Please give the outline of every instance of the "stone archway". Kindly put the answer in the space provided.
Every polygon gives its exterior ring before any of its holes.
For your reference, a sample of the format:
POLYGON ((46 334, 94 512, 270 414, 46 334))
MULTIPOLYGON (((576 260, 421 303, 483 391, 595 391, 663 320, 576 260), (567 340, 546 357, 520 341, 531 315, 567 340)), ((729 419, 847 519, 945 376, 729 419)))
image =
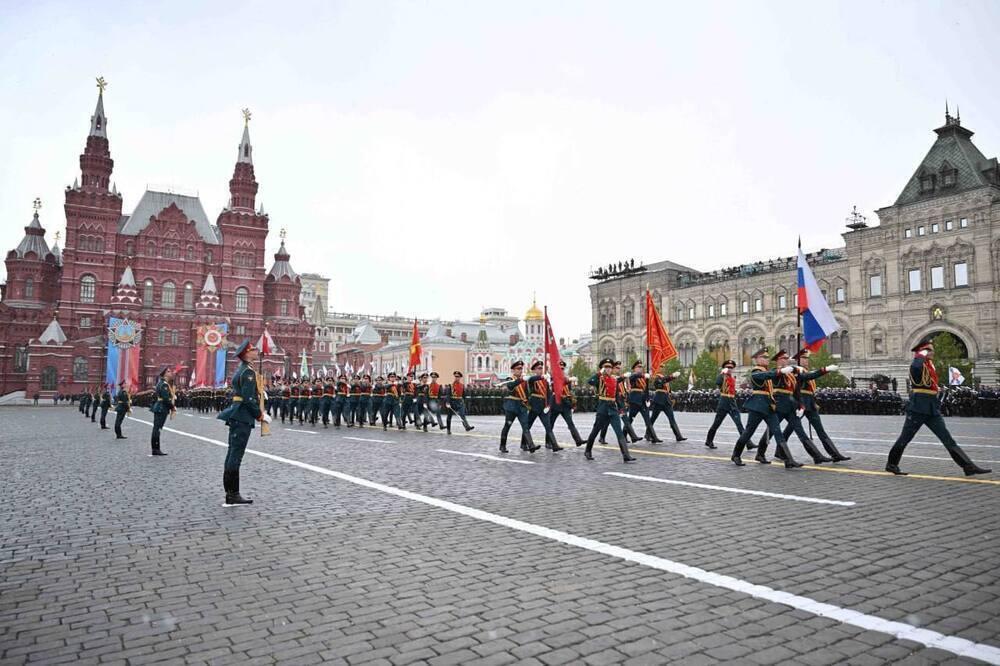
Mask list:
POLYGON ((977 342, 972 332, 964 326, 960 326, 943 320, 930 322, 910 333, 904 345, 903 351, 907 351, 913 347, 922 339, 927 336, 943 332, 949 333, 955 337, 960 346, 964 346, 966 353, 966 358, 977 359, 979 355, 979 350, 977 342))

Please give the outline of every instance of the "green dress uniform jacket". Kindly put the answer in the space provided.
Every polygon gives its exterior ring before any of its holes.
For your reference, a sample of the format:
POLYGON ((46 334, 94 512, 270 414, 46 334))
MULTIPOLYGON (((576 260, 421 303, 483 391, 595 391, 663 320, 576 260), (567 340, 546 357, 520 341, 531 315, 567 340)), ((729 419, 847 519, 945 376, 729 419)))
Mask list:
POLYGON ((217 418, 227 423, 235 422, 249 424, 251 428, 261 415, 256 378, 256 374, 252 367, 242 362, 235 372, 231 380, 231 385, 233 393, 230 405, 221 412, 217 418))

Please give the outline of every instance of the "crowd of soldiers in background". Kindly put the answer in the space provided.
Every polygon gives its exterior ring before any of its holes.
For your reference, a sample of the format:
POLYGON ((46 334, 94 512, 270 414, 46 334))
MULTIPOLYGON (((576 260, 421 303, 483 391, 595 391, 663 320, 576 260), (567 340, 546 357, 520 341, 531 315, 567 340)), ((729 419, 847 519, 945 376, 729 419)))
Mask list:
MULTIPOLYGON (((905 411, 906 398, 895 392, 886 390, 825 388, 818 391, 816 397, 824 414, 883 415, 899 415, 905 411)), ((977 388, 961 386, 948 388, 942 392, 941 409, 945 416, 1000 417, 1000 387, 982 385, 977 388)), ((177 391, 177 406, 207 413, 219 412, 229 404, 232 392, 228 389, 197 388, 177 391)), ((503 415, 504 390, 469 386, 465 392, 465 407, 469 416, 503 415)), ((715 411, 719 396, 719 390, 695 390, 672 390, 675 411, 711 413, 715 411)), ((577 412, 593 412, 596 408, 596 397, 592 387, 574 387, 577 412)), ((155 398, 152 389, 132 394, 132 405, 148 407, 155 398)), ((752 392, 748 389, 739 389, 735 397, 740 408, 752 392)), ((281 398, 279 388, 268 387, 269 401, 281 398)), ((77 403, 84 394, 73 396, 58 396, 57 403, 65 400, 77 403)))

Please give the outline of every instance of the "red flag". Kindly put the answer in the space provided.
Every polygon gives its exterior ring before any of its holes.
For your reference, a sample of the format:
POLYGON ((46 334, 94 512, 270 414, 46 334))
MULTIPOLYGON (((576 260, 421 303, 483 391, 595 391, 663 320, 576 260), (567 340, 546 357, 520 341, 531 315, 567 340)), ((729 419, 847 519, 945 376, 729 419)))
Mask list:
POLYGON ((647 289, 646 300, 647 344, 650 351, 651 359, 650 372, 654 373, 658 371, 662 364, 678 356, 677 352, 664 326, 661 318, 653 302, 651 294, 647 289))
POLYGON ((422 353, 422 347, 420 341, 420 337, 417 325, 417 319, 414 320, 410 349, 409 368, 410 370, 417 368, 420 364, 422 353))
POLYGON ((560 356, 558 346, 548 318, 546 305, 544 319, 545 336, 544 343, 544 352, 549 364, 552 381, 552 389, 556 404, 560 403, 565 382, 565 376, 562 368, 560 365, 560 356))

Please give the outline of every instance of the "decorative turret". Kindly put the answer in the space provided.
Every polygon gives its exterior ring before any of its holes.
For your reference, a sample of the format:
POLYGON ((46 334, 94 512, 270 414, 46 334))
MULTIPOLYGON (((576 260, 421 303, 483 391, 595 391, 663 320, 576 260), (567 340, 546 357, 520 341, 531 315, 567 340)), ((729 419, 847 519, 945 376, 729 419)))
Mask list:
POLYGON ((275 261, 266 276, 263 288, 264 292, 264 316, 275 318, 299 318, 301 308, 299 304, 299 299, 301 291, 301 279, 291 266, 289 261, 290 256, 285 246, 286 229, 280 231, 281 244, 274 256, 275 261))
POLYGON ((7 282, 3 290, 3 300, 10 306, 37 309, 46 304, 54 304, 58 299, 57 292, 59 285, 60 262, 57 247, 55 252, 49 249, 44 237, 45 231, 40 222, 39 213, 41 206, 41 200, 36 198, 33 203, 34 211, 32 219, 28 225, 24 227, 25 235, 16 248, 8 252, 5 261, 7 276, 7 282))
POLYGON ((136 284, 131 266, 126 266, 115 292, 112 297, 111 302, 113 309, 124 310, 139 310, 142 306, 142 300, 136 284))
POLYGON ((99 93, 97 104, 94 113, 91 117, 90 128, 84 153, 80 157, 80 164, 82 176, 82 189, 86 191, 101 192, 108 192, 113 165, 110 153, 107 135, 107 118, 105 114, 103 102, 103 92, 106 88, 107 84, 103 77, 98 77, 97 82, 99 93))
POLYGON ((213 275, 210 272, 207 276, 198 301, 195 305, 196 311, 200 313, 211 313, 221 311, 222 307, 217 291, 213 275))
POLYGON ((230 182, 230 207, 234 210, 244 210, 254 213, 255 197, 259 187, 255 179, 252 158, 253 149, 250 142, 248 126, 251 115, 250 109, 242 109, 245 123, 233 176, 230 182))
POLYGON ((34 213, 31 222, 24 227, 25 235, 13 252, 18 259, 32 258, 44 261, 47 257, 57 258, 49 248, 44 238, 45 230, 40 224, 39 213, 41 206, 41 201, 37 197, 34 202, 34 213))

